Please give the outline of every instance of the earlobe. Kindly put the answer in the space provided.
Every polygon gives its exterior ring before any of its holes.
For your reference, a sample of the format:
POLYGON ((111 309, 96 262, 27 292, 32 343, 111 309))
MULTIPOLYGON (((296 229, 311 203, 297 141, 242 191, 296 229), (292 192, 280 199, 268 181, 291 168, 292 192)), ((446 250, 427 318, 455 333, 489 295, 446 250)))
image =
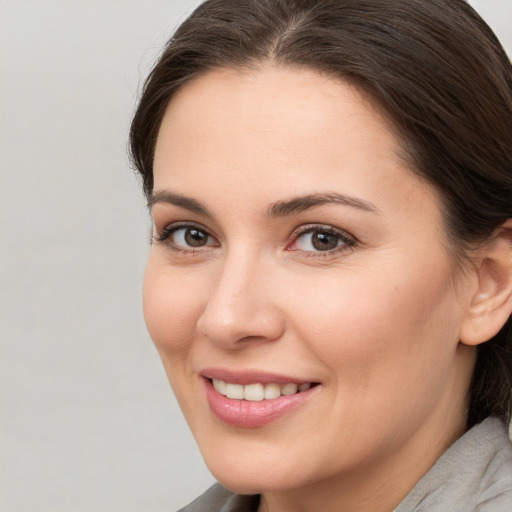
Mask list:
POLYGON ((472 298, 467 315, 461 327, 460 340, 464 344, 474 346, 487 341, 497 334, 506 322, 512 313, 512 219, 508 219, 497 232, 483 250, 479 265, 476 270, 478 281, 477 289, 472 298))

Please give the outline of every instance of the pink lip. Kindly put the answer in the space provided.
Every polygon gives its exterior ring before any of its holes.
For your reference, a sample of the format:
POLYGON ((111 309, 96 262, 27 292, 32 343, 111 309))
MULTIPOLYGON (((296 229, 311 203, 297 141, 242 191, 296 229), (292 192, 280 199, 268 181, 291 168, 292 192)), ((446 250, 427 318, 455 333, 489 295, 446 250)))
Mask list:
POLYGON ((226 369, 216 368, 205 368, 200 373, 200 375, 208 379, 214 379, 237 384, 246 385, 255 383, 268 384, 272 383, 281 384, 294 383, 298 385, 307 382, 314 382, 309 380, 299 379, 293 377, 280 374, 264 372, 256 370, 235 371, 226 369))
POLYGON ((201 372, 206 392, 206 396, 210 409, 216 418, 223 422, 236 427, 247 428, 254 428, 261 427, 279 419, 301 406, 306 401, 319 390, 320 386, 313 387, 306 391, 270 400, 252 401, 231 399, 217 392, 209 379, 216 379, 239 384, 260 383, 264 384, 269 383, 286 384, 291 382, 299 384, 307 381, 271 374, 265 374, 258 372, 236 372, 209 369, 201 372))

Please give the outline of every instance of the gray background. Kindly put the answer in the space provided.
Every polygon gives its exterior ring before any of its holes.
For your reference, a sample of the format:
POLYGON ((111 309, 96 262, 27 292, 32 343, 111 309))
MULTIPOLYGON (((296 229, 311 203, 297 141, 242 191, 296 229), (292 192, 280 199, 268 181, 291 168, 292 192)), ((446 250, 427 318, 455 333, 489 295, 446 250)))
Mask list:
MULTIPOLYGON (((128 125, 140 83, 170 32, 198 2, 161 0, 0 0, 0 342, 0 512, 170 512, 185 504, 212 482, 176 405, 156 353, 145 330, 140 303, 141 282, 148 245, 149 224, 137 180, 127 163, 126 142, 128 125)), ((512 53, 512 0, 474 0, 476 6, 512 53)))

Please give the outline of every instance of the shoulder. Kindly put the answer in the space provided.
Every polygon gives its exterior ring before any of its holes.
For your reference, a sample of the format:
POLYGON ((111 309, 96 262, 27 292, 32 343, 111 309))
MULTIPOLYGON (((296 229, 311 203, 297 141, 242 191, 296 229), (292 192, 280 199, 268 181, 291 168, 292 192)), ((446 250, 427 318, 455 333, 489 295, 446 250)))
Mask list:
POLYGON ((480 424, 475 426, 451 446, 423 478, 418 483, 395 512, 445 512, 450 509, 460 512, 510 512, 512 508, 512 445, 509 439, 507 429, 499 419, 489 418, 480 424))
POLYGON ((487 430, 482 432, 482 436, 488 435, 488 439, 481 440, 487 448, 489 456, 486 458, 481 456, 481 461, 486 467, 481 470, 482 476, 480 482, 474 482, 479 484, 478 491, 477 512, 508 512, 512 510, 512 444, 509 438, 507 429, 499 420, 494 419, 485 421, 494 421, 487 430))
POLYGON ((187 506, 177 512, 252 512, 256 510, 259 502, 258 496, 238 495, 229 491, 219 484, 215 484, 204 493, 187 506))
POLYGON ((206 512, 213 511, 217 512, 221 510, 224 504, 228 501, 232 494, 219 484, 215 484, 204 493, 188 505, 177 512, 206 512))

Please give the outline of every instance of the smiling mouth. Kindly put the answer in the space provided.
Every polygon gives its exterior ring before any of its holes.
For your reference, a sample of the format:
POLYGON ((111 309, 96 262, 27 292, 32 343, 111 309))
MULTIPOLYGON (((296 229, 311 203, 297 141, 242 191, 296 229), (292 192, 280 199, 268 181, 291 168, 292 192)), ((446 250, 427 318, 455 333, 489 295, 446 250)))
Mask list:
POLYGON ((316 396, 321 387, 321 383, 297 380, 280 375, 251 371, 237 372, 215 369, 208 369, 203 371, 201 376, 204 384, 207 401, 210 409, 214 416, 223 423, 236 427, 245 428, 259 428, 286 416, 316 396))
POLYGON ((263 383, 254 383, 245 385, 227 382, 222 380, 214 379, 209 379, 213 385, 214 389, 220 394, 230 399, 251 401, 256 402, 267 400, 273 400, 283 396, 291 396, 308 390, 318 385, 318 383, 313 383, 309 382, 300 384, 292 383, 281 384, 275 383, 261 384, 263 383))

